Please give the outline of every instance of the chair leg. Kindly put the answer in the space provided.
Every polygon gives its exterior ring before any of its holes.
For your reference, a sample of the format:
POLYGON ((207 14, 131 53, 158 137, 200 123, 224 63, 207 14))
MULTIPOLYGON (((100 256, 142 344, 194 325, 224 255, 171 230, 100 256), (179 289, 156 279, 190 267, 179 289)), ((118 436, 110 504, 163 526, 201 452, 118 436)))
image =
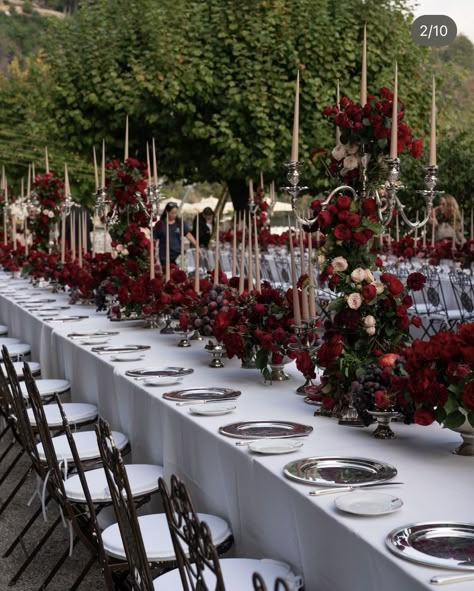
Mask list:
POLYGON ((20 480, 7 498, 0 507, 0 516, 8 506, 13 499, 20 488, 26 480, 29 475, 32 468, 31 466, 30 466, 20 480))
POLYGON ((0 479, 0 486, 1 486, 23 455, 25 450, 21 449, 18 453, 15 458, 11 463, 0 479))
POLYGON ((15 584, 32 561, 41 549, 46 541, 52 534, 55 529, 61 521, 61 516, 58 516, 57 518, 48 529, 36 546, 9 582, 8 585, 11 586, 15 584))
MULTIPOLYGON (((3 555, 3 558, 7 558, 21 541, 26 533, 36 520, 42 513, 43 507, 40 505, 36 511, 27 523, 22 530, 8 548, 3 555)), ((45 505, 46 507, 52 497, 48 496, 45 500, 45 505)))

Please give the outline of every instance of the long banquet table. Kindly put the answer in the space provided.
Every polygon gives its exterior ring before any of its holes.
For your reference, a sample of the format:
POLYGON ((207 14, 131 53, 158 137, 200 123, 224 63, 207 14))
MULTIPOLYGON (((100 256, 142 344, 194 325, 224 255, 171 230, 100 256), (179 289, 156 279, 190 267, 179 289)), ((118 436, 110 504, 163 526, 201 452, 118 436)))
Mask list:
MULTIPOLYGON (((413 523, 436 521, 473 521, 474 459, 450 454, 460 441, 459 435, 435 425, 428 427, 394 425, 397 436, 394 440, 376 440, 370 435, 373 428, 363 429, 339 426, 333 419, 313 416, 314 407, 307 405, 294 389, 303 381, 293 365, 289 366, 290 381, 265 386, 257 370, 243 370, 236 359, 226 361, 223 369, 208 368, 210 358, 202 343, 194 342, 190 349, 177 348, 177 336, 161 335, 157 329, 145 329, 137 322, 112 323, 91 306, 76 305, 63 313, 89 316, 81 321, 59 323, 41 320, 37 311, 30 312, 14 301, 15 293, 0 293, 0 322, 9 325, 9 336, 19 337, 32 345, 32 359, 42 362, 42 377, 65 377, 72 381, 72 400, 97 403, 101 414, 113 427, 128 434, 132 445, 133 461, 162 463, 167 474, 176 473, 184 479, 199 510, 215 513, 230 521, 235 537, 235 554, 239 556, 266 557, 285 561, 304 577, 306 591, 417 591, 430 588, 429 578, 442 570, 405 561, 393 555, 385 546, 385 537, 393 528, 413 523), (404 483, 379 490, 401 497, 404 503, 400 511, 379 517, 352 516, 338 511, 334 504, 335 495, 309 497, 310 486, 287 480, 282 472, 285 463, 299 458, 329 455, 372 458, 390 463, 398 469, 397 481, 404 483), (124 375, 128 368, 165 365, 192 367, 195 371, 174 389, 209 386, 238 388, 242 393, 234 412, 225 416, 193 416, 188 408, 163 399, 164 388, 147 386, 124 375), (292 420, 311 425, 315 428, 300 450, 284 456, 259 456, 218 433, 219 426, 243 420, 292 420), (151 346, 140 362, 113 362, 108 355, 98 356, 89 347, 67 337, 72 331, 120 330, 119 335, 110 338, 109 344, 146 344, 151 346)), ((67 304, 67 295, 32 288, 26 281, 0 280, 0 291, 6 286, 14 286, 18 295, 28 294, 31 299, 51 297, 62 305, 67 304)), ((473 590, 473 582, 457 583, 459 591, 473 590)))

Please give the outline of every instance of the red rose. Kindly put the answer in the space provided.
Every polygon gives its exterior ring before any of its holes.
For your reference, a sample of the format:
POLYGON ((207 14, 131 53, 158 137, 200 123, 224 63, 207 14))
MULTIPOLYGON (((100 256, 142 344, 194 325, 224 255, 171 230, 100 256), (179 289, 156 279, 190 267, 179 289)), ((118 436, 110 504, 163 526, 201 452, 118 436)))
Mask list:
POLYGON ((376 202, 375 199, 371 198, 366 198, 362 203, 362 211, 364 215, 368 216, 372 215, 376 212, 377 208, 376 202))
POLYGON ((413 158, 417 159, 421 157, 422 154, 423 144, 422 140, 423 139, 419 138, 414 140, 411 144, 409 149, 411 154, 413 158))
POLYGON ((317 217, 317 221, 322 229, 331 224, 332 219, 331 214, 326 210, 322 211, 321 211, 317 217))
POLYGON ((422 273, 416 272, 408 275, 407 280, 407 287, 415 291, 421 290, 424 286, 426 282, 426 277, 422 273))
POLYGON ((364 286, 361 293, 365 301, 368 302, 372 301, 376 296, 377 293, 374 285, 369 284, 364 286))
POLYGON ((349 227, 347 225, 343 224, 337 224, 335 228, 334 229, 334 235, 337 241, 338 240, 346 240, 344 241, 350 240, 351 236, 351 231, 349 227))
POLYGON ((337 198, 336 203, 338 209, 341 210, 345 210, 349 209, 352 202, 352 200, 350 196, 344 195, 342 195, 337 198))
POLYGON ((380 278, 382 282, 386 285, 391 295, 395 297, 399 295, 403 292, 404 288, 402 283, 397 276, 391 273, 383 273, 380 278))
POLYGON ((462 401, 467 408, 474 411, 474 379, 465 384, 462 396, 462 401))
POLYGON ((415 423, 423 426, 427 426, 433 423, 434 421, 434 417, 432 413, 428 410, 424 409, 417 409, 414 414, 414 421, 415 423))

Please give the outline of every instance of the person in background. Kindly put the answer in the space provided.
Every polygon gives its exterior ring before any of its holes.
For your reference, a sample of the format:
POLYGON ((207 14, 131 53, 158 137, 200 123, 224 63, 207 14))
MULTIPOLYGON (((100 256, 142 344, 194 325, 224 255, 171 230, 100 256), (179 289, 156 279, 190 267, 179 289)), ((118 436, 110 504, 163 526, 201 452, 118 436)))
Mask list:
POLYGON ((455 198, 450 195, 446 195, 440 198, 439 205, 433 208, 430 221, 433 226, 435 233, 435 240, 439 241, 447 239, 454 239, 460 243, 464 242, 463 228, 461 222, 461 215, 459 206, 455 198))
MULTIPOLYGON (((165 267, 166 261, 166 224, 168 219, 169 238, 170 263, 175 263, 181 252, 181 219, 177 217, 178 209, 177 203, 173 202, 168 202, 159 220, 154 228, 153 234, 155 239, 159 241, 159 245, 158 249, 160 264, 165 267)), ((190 230, 188 224, 183 222, 183 234, 191 243, 195 248, 197 245, 196 241, 190 230)))
POLYGON ((214 216, 213 210, 209 207, 205 207, 203 211, 196 216, 193 221, 193 226, 192 233, 195 238, 197 235, 197 225, 199 225, 199 246, 208 249, 213 230, 214 216))

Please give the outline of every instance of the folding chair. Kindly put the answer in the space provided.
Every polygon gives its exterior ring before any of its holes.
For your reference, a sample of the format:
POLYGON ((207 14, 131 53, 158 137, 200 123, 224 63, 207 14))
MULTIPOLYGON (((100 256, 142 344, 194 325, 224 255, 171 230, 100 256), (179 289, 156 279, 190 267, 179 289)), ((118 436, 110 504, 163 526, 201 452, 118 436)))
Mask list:
POLYGON ((449 273, 449 279, 460 314, 460 323, 471 322, 474 318, 474 286, 470 276, 462 272, 456 271, 449 273))

